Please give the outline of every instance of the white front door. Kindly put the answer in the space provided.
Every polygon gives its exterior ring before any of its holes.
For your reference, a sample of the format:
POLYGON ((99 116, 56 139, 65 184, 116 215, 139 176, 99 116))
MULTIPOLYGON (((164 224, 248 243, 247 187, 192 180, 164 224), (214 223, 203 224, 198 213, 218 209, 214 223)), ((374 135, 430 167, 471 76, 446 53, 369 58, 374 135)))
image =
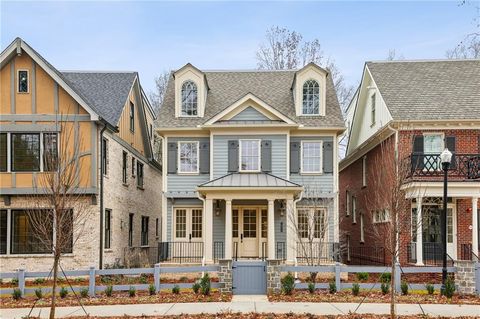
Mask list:
POLYGON ((240 241, 241 253, 241 257, 259 257, 258 250, 258 209, 254 208, 242 208, 241 225, 240 241))

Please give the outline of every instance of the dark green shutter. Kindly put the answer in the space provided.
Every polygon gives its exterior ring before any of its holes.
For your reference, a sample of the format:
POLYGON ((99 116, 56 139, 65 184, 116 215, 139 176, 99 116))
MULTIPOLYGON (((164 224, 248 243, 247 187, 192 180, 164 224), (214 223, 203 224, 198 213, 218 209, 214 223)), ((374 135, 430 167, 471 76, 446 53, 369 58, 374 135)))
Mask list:
POLYGON ((412 159, 411 166, 412 164, 412 172, 419 169, 423 169, 424 167, 424 139, 423 135, 416 135, 418 136, 414 136, 413 146, 412 159))
POLYGON ((456 155, 455 157, 456 149, 456 140, 455 136, 447 136, 445 139, 445 143, 447 149, 452 153, 452 157, 450 167, 451 169, 455 169, 456 167, 456 155))
POLYGON ((326 173, 333 173, 333 165, 334 161, 333 156, 333 142, 324 142, 323 145, 323 172, 326 173))
POLYGON ((209 142, 200 142, 199 149, 200 154, 199 158, 200 162, 199 165, 199 170, 201 174, 208 174, 210 171, 210 157, 209 146, 209 142))
POLYGON ((271 146, 272 144, 271 140, 262 140, 261 145, 261 171, 264 172, 271 172, 272 170, 272 163, 271 165, 272 159, 272 150, 271 146))
POLYGON ((228 141, 228 172, 230 173, 234 172, 238 172, 239 166, 239 153, 238 147, 239 149, 239 144, 238 140, 232 140, 228 141))
POLYGON ((300 171, 300 142, 291 142, 290 145, 290 173, 294 174, 298 174, 300 171))
POLYGON ((167 144, 167 155, 168 171, 166 171, 170 174, 175 174, 177 171, 177 154, 178 148, 177 143, 173 142, 167 144))

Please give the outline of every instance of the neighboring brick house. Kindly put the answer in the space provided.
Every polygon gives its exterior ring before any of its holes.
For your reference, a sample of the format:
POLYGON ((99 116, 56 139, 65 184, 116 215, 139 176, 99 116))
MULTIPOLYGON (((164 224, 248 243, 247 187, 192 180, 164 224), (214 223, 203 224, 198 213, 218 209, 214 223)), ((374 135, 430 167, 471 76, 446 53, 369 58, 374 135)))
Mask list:
POLYGON ((400 217, 403 224, 409 223, 408 229, 402 230, 400 236, 400 262, 421 265, 440 262, 442 254, 440 219, 442 213, 443 179, 439 155, 446 147, 454 154, 449 172, 447 230, 447 252, 451 259, 472 259, 479 253, 480 158, 480 60, 450 60, 446 61, 410 61, 366 62, 360 86, 347 111, 346 119, 349 139, 346 156, 340 163, 340 226, 341 240, 346 248, 346 261, 353 263, 383 263, 389 259, 377 230, 384 223, 390 221, 389 212, 382 207, 371 207, 370 203, 384 192, 385 185, 375 182, 375 173, 386 169, 397 157, 399 165, 407 167, 408 173, 403 183, 403 187, 408 207, 400 217))
POLYGON ((35 185, 35 181, 47 170, 44 163, 45 150, 56 144, 60 155, 64 146, 79 145, 80 150, 77 167, 79 179, 76 189, 83 197, 77 200, 86 202, 90 214, 83 234, 68 253, 62 259, 62 266, 68 270, 123 262, 125 248, 131 246, 149 246, 159 237, 159 227, 161 215, 161 197, 156 195, 161 184, 161 169, 152 156, 153 125, 155 116, 143 92, 136 72, 92 72, 88 71, 60 72, 21 39, 17 37, 0 55, 1 70, 0 113, 0 191, 2 198, 0 205, 0 265, 3 272, 21 268, 29 270, 49 270, 53 264, 51 250, 36 244, 36 238, 28 217, 37 206, 31 196, 41 191, 35 185))
POLYGON ((277 258, 292 263, 304 257, 298 247, 298 239, 294 225, 300 225, 302 240, 309 235, 316 244, 315 251, 318 256, 331 261, 333 243, 338 241, 338 181, 337 148, 338 136, 344 131, 344 124, 330 73, 312 63, 299 70, 271 71, 202 71, 189 64, 172 73, 157 123, 157 131, 164 138, 163 159, 163 216, 161 260, 211 263, 220 258, 277 258), (315 223, 315 231, 309 231, 310 221, 315 223))

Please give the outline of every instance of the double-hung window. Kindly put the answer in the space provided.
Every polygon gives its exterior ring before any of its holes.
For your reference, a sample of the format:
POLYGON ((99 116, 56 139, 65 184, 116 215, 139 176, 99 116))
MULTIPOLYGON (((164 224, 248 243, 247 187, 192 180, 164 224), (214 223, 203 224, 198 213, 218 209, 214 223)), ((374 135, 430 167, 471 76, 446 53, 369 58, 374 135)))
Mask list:
POLYGON ((425 133, 424 136, 424 166, 425 170, 431 171, 440 170, 441 168, 440 156, 439 156, 442 152, 444 148, 444 135, 440 133, 425 133))
POLYGON ((240 172, 256 172, 260 171, 260 162, 261 158, 260 151, 260 140, 240 140, 240 172))
POLYGON ((147 216, 142 216, 141 227, 141 246, 148 246, 149 240, 148 236, 149 226, 149 217, 147 216))
POLYGON ((128 157, 127 152, 123 151, 122 156, 122 180, 123 184, 126 184, 127 182, 127 167, 128 157))
POLYGON ((174 218, 175 224, 175 228, 174 232, 176 240, 180 240, 197 241, 203 239, 203 210, 200 208, 177 208, 174 210, 175 214, 174 218))
POLYGON ((144 164, 137 160, 137 185, 139 188, 143 188, 144 184, 144 178, 143 180, 144 174, 144 164))
POLYGON ((104 228, 104 248, 106 249, 110 249, 111 247, 111 217, 112 211, 109 209, 105 209, 105 213, 104 220, 105 223, 104 228))
POLYGON ((180 173, 194 174, 199 172, 199 141, 191 142, 185 142, 181 141, 183 142, 179 142, 178 153, 179 151, 178 159, 179 163, 178 168, 180 173))
POLYGON ((305 174, 318 174, 322 173, 322 141, 302 141, 301 146, 301 172, 305 174))

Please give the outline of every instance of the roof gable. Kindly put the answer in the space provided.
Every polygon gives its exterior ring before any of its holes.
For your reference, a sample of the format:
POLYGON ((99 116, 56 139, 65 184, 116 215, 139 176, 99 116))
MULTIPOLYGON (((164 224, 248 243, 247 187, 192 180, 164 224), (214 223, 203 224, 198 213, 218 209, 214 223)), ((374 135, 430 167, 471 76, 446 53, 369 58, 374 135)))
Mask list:
POLYGON ((247 107, 229 119, 229 120, 234 121, 259 121, 272 120, 256 108, 252 106, 247 106, 247 107))

